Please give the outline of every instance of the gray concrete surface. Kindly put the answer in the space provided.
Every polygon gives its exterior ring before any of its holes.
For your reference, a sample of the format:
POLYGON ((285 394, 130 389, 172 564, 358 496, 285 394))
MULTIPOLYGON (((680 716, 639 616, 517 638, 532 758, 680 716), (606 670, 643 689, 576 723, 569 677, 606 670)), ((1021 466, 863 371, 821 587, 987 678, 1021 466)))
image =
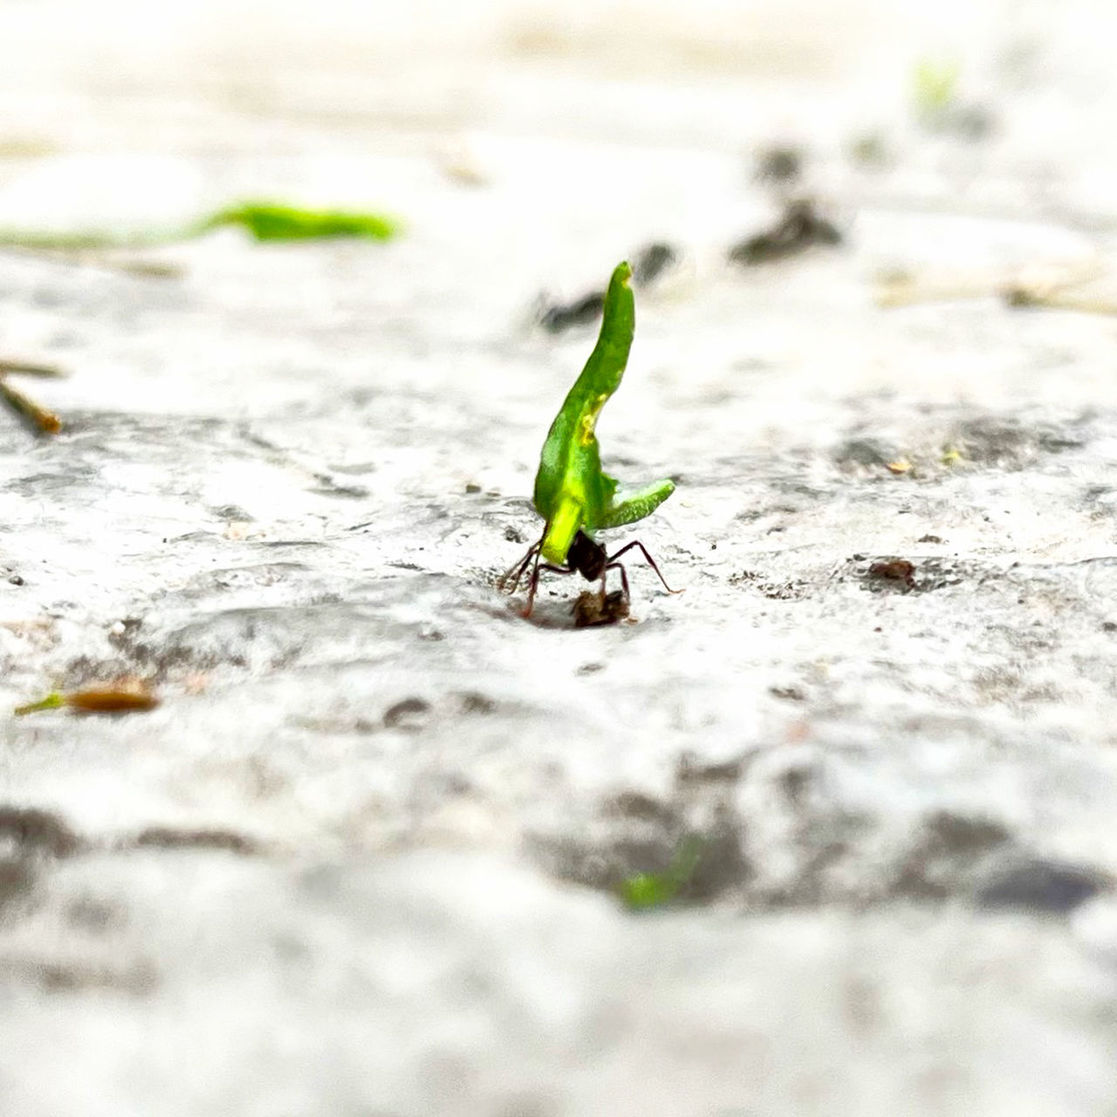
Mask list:
POLYGON ((0 1111, 8 1117, 494 1115, 1100 1115, 1117 1113, 1117 661, 1114 317, 1005 306, 995 286, 1037 268, 1091 276, 1091 298, 1111 298, 1113 154, 1099 132, 1113 104, 1103 5, 1001 5, 898 17, 892 5, 755 7, 750 22, 721 4, 649 5, 633 29, 622 6, 490 4, 467 16, 428 6, 406 17, 337 4, 318 14, 245 4, 155 23, 120 3, 96 22, 73 4, 2 5, 0 225, 139 227, 184 218, 244 195, 389 209, 409 225, 398 242, 254 246, 234 231, 143 254, 0 254, 0 355, 58 362, 67 379, 22 385, 63 416, 64 433, 44 441, 0 416, 0 706, 127 675, 150 681, 163 704, 127 718, 0 717, 0 1111), (626 380, 598 426, 607 466, 624 480, 675 476, 677 494, 637 530, 680 596, 633 562, 633 624, 574 630, 569 580, 548 580, 531 623, 493 585, 540 529, 528 499, 542 435, 594 340, 592 326, 551 337, 531 323, 539 292, 575 297, 653 238, 679 245, 681 263, 638 297, 637 341, 626 380), (725 250, 779 212, 775 188, 751 179, 752 152, 777 139, 803 146, 805 181, 847 233, 845 245, 754 270, 728 265, 725 250), (985 139, 919 129, 908 96, 913 65, 932 50, 963 60, 961 94, 996 123, 985 139), (674 905, 630 913, 615 892, 633 873, 662 871, 695 836, 702 854, 674 905), (876 304, 877 275, 894 269, 978 294, 886 310, 876 304), (891 155, 882 169, 852 163, 849 142, 879 131, 891 155), (880 576, 895 559, 912 563, 911 579, 880 576))

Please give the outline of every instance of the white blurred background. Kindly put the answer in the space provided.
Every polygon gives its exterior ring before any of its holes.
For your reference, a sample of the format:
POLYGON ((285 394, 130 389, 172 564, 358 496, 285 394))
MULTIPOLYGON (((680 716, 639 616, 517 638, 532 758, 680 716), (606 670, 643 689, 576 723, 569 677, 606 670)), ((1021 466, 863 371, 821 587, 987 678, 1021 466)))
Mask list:
POLYGON ((1117 7, 1103 1, 994 0, 929 4, 894 0, 713 0, 622 2, 491 0, 468 3, 249 2, 154 5, 137 0, 106 2, 8 0, 0 5, 0 224, 147 220, 221 201, 229 190, 275 191, 288 184, 321 199, 370 202, 370 192, 391 208, 404 209, 415 183, 380 166, 376 191, 344 160, 429 153, 433 163, 465 178, 486 179, 540 158, 540 144, 606 144, 738 155, 773 140, 809 144, 815 152, 838 152, 868 133, 901 147, 912 122, 913 75, 922 61, 955 68, 957 96, 988 111, 1000 173, 1049 187, 1057 180, 1065 200, 1090 211, 1112 207, 1113 42, 1117 40, 1117 7))

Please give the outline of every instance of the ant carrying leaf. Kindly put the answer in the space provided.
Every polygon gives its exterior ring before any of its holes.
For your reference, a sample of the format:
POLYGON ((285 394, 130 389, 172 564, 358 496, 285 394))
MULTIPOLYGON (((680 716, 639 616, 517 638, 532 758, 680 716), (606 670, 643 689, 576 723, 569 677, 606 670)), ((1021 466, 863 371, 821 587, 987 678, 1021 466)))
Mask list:
POLYGON ((673 593, 642 543, 633 541, 611 554, 593 538, 597 532, 631 523, 649 515, 674 492, 675 484, 667 478, 638 489, 618 491, 618 482, 602 471, 595 425, 602 408, 621 383, 633 338, 635 322, 634 298, 629 283, 633 270, 623 261, 614 271, 604 297, 603 320, 597 344, 554 421, 543 446, 532 502, 545 523, 542 537, 500 581, 499 589, 514 594, 530 569, 524 618, 531 614, 541 569, 562 574, 580 573, 588 582, 600 579, 603 604, 607 571, 619 569, 625 604, 629 598, 628 577, 619 557, 636 547, 669 591, 673 593))

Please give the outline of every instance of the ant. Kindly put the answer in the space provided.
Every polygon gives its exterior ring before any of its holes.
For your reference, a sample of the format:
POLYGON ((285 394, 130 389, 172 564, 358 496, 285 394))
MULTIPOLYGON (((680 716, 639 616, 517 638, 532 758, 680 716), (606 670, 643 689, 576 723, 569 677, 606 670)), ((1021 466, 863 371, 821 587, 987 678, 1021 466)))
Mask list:
POLYGON ((640 541, 632 541, 609 556, 604 546, 579 530, 574 537, 567 553, 566 564, 562 566, 539 562, 542 538, 531 547, 520 561, 500 578, 497 589, 509 594, 515 593, 534 559, 529 581, 528 599, 521 614, 525 619, 531 615, 540 575, 543 570, 565 575, 579 573, 590 583, 600 578, 602 601, 606 601, 606 579, 609 569, 620 570, 624 602, 626 606, 630 598, 629 582, 624 565, 617 560, 628 551, 637 547, 669 593, 683 592, 670 588, 654 560, 640 541))

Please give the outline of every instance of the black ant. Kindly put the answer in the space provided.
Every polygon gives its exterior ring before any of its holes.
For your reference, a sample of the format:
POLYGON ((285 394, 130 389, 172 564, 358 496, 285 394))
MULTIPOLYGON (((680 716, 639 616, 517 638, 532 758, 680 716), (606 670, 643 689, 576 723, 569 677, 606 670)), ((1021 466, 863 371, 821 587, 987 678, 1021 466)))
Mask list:
MULTIPOLYGON (((578 573, 591 582, 600 579, 602 602, 606 602, 606 578, 609 570, 620 570, 624 604, 630 600, 629 582, 624 565, 617 560, 628 551, 637 548, 669 593, 679 593, 668 585, 654 560, 640 541, 632 541, 609 556, 604 546, 578 530, 567 553, 566 564, 562 566, 539 562, 542 538, 531 547, 520 561, 500 578, 497 589, 509 594, 515 593, 533 561, 529 582, 528 598, 521 615, 527 619, 531 614, 541 571, 546 571, 567 575, 578 573)), ((615 616, 621 616, 620 610, 615 610, 615 616)))

